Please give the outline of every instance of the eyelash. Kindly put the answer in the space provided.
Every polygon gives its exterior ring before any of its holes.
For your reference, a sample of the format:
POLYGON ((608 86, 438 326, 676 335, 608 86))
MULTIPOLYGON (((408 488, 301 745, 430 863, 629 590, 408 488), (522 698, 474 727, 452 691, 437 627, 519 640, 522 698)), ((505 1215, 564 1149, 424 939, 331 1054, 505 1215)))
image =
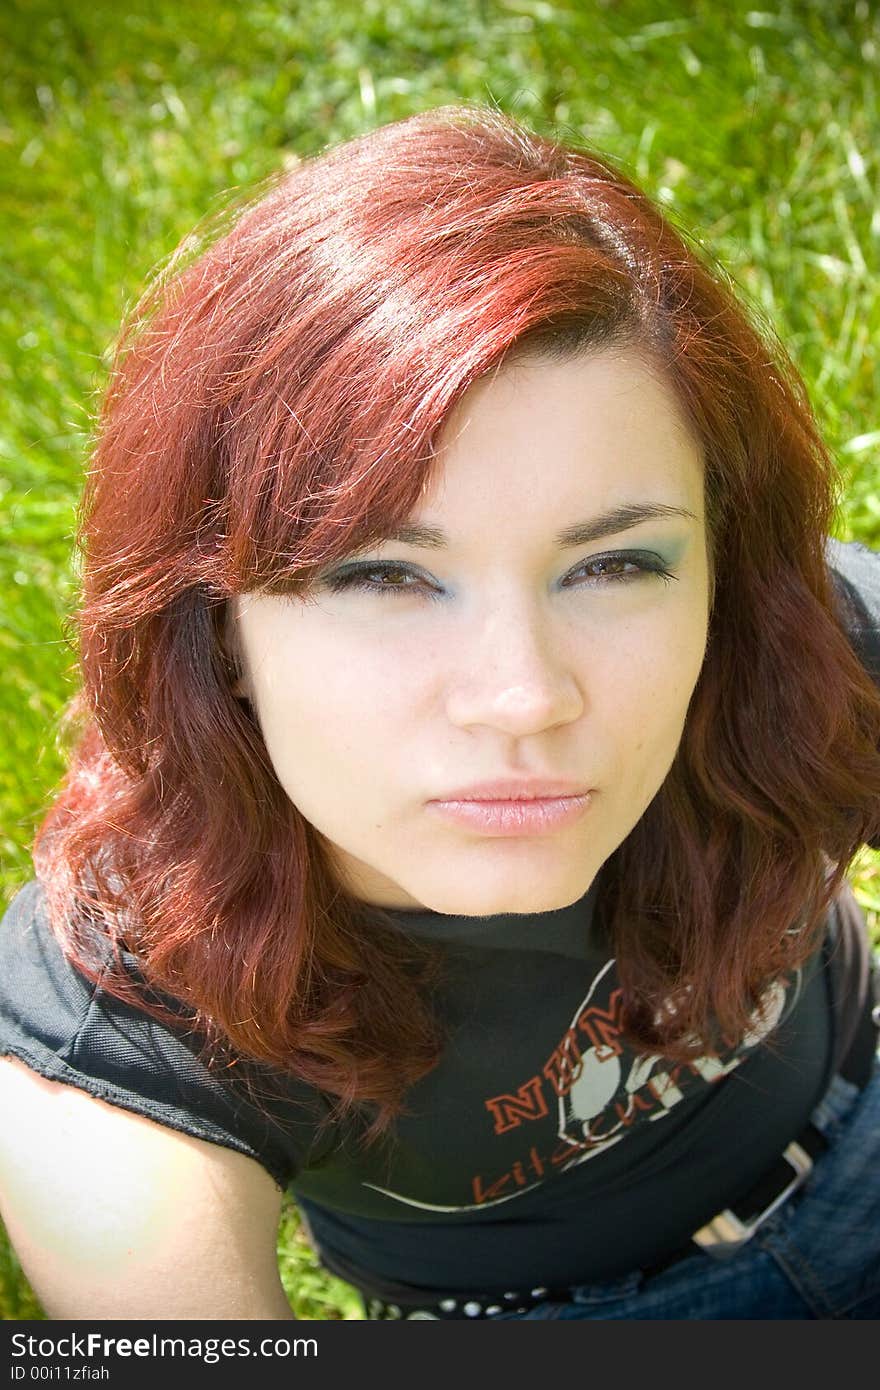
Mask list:
MULTIPOLYGON (((384 575, 396 575, 421 581, 422 577, 407 565, 401 562, 364 561, 327 576, 322 585, 334 594, 349 591, 358 591, 376 594, 412 594, 418 590, 418 583, 389 584, 375 581, 369 576, 384 575)), ((611 563, 637 565, 637 570, 599 576, 591 587, 603 588, 621 583, 625 584, 651 576, 660 578, 667 584, 678 577, 665 567, 659 557, 649 552, 630 552, 605 553, 581 562, 566 574, 561 582, 562 587, 569 588, 574 586, 566 582, 588 567, 611 563)), ((442 592, 428 585, 427 598, 439 601, 442 592)))

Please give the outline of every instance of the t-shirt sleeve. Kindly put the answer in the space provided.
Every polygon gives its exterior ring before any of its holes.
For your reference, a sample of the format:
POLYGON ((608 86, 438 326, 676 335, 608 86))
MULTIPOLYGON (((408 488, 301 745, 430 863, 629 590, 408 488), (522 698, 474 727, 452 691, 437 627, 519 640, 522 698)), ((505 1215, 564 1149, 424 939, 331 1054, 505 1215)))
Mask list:
POLYGON ((880 553, 858 542, 844 542, 829 538, 826 547, 826 556, 837 596, 842 622, 853 646, 876 683, 880 686, 880 553))
MULTIPOLYGON (((842 623, 857 654, 876 684, 880 687, 880 553, 859 542, 844 542, 829 538, 826 547, 826 557, 837 597, 842 623)), ((880 849, 880 837, 869 842, 872 849, 880 849)))
POLYGON ((290 1183, 307 1153, 314 1126, 308 1106, 293 1084, 287 1097, 279 1093, 276 1076, 265 1088, 271 1099, 261 1103, 254 1096, 254 1067, 242 1075, 246 1084, 220 1079, 200 1058, 202 1039, 167 1027, 136 1008, 112 997, 70 965, 49 925, 42 887, 34 880, 20 890, 0 925, 0 1055, 12 1055, 46 1078, 78 1087, 91 1095, 196 1138, 228 1147, 255 1159, 282 1189, 290 1183))

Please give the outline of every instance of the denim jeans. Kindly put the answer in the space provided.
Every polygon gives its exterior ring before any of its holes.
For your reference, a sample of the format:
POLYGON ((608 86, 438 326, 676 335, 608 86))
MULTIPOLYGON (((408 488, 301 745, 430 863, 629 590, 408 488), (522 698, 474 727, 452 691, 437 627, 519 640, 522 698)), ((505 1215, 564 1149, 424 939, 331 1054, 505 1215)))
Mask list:
POLYGON ((725 1262, 699 1251, 648 1279, 637 1273, 604 1283, 572 1288, 572 1302, 544 1302, 526 1312, 498 1314, 493 1320, 731 1320, 880 1319, 880 1062, 876 1062, 871 1082, 861 1092, 838 1076, 811 1118, 831 1145, 818 1159, 805 1186, 774 1214, 736 1255, 725 1262))

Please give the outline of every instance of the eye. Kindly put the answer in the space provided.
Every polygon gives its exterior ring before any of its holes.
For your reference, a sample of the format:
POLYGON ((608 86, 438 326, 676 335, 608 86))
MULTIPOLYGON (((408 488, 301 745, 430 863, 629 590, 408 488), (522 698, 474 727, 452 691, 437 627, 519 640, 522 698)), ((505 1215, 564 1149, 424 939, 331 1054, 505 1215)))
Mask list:
POLYGON ((566 588, 583 586, 599 588, 614 584, 631 583, 653 576, 659 577, 666 582, 676 578, 666 566, 661 556, 651 552, 627 551, 602 554, 581 562, 566 574, 560 582, 560 586, 566 588))
POLYGON ((439 590, 423 575, 406 565, 396 562, 363 561, 359 563, 348 565, 328 575, 322 582, 323 586, 336 593, 354 590, 374 594, 420 594, 434 599, 440 596, 439 590))

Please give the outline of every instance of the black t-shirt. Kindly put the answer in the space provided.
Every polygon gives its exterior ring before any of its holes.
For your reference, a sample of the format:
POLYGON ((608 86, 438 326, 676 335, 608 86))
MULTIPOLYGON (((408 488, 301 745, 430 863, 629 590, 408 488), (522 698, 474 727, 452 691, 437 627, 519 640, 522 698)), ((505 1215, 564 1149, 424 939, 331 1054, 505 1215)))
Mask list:
MULTIPOLYGON (((658 1260, 746 1189, 805 1123, 829 1078, 831 1029, 828 975, 820 953, 768 992, 751 1031, 738 1046, 685 1065, 635 1055, 620 1041, 620 994, 615 969, 593 913, 597 884, 576 904, 556 912, 475 919, 403 912, 387 914, 400 930, 445 944, 448 971, 438 999, 448 1039, 440 1065, 411 1090, 391 1140, 365 1149, 355 1124, 326 1127, 327 1102, 304 1085, 246 1062, 235 1075, 211 1073, 199 1057, 201 1039, 163 1026, 87 981, 66 962, 46 921, 41 887, 32 882, 19 893, 0 930, 0 1047, 38 1071, 173 1128, 249 1155, 296 1195, 327 1266, 365 1288, 392 1294, 399 1285, 460 1293, 565 1285, 609 1278, 658 1260)), ((880 629, 880 557, 860 546, 837 546, 829 551, 853 641, 868 661, 867 635, 880 629)))
POLYGON ((829 1036, 828 984, 819 957, 769 994, 763 1016, 740 1047, 684 1065, 634 1055, 620 1041, 620 994, 613 961, 592 928, 595 885, 581 901, 557 912, 476 919, 405 913, 389 914, 403 930, 447 943, 449 973, 440 1001, 449 1039, 439 1066, 410 1090, 393 1142, 365 1149, 354 1124, 321 1131, 322 1100, 298 1084, 251 1066, 235 1085, 211 1075, 198 1057, 199 1038, 180 1036, 103 992, 69 967, 47 923, 41 887, 32 882, 18 895, 0 932, 0 1046, 40 1072, 177 1129, 249 1154, 297 1195, 328 1267, 373 1289, 391 1282, 459 1292, 587 1282, 651 1262, 699 1226, 758 1175, 802 1126, 828 1081, 829 1036))

